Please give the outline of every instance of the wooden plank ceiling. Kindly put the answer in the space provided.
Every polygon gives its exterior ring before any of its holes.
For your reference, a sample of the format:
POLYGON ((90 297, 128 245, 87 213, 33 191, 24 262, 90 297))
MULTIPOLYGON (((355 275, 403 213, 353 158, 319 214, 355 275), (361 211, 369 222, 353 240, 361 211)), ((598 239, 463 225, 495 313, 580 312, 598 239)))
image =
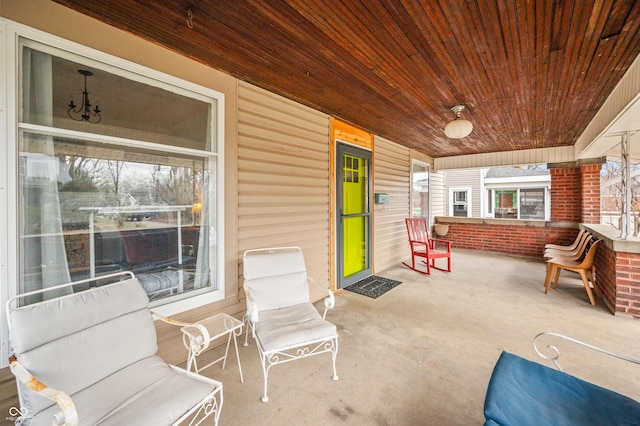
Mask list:
POLYGON ((435 157, 573 145, 640 51, 640 0, 344 0, 340 1, 314 0, 54 0, 59 3, 154 42, 248 82, 360 126, 379 135, 435 157), (460 103, 468 106, 462 116, 475 124, 471 136, 458 140, 447 139, 442 129, 454 116, 449 107, 460 103), (192 10, 192 25, 188 25, 188 10, 192 10))

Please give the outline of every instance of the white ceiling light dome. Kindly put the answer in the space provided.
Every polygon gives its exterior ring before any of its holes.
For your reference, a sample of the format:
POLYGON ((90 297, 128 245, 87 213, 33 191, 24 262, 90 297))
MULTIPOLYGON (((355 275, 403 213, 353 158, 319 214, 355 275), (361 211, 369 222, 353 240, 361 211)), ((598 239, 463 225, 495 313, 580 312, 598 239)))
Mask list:
POLYGON ((450 109, 456 114, 456 118, 452 121, 447 124, 445 128, 445 134, 448 138, 455 139, 459 139, 463 138, 467 136, 472 132, 473 128, 473 124, 469 121, 461 118, 460 113, 465 109, 465 105, 456 105, 450 109))

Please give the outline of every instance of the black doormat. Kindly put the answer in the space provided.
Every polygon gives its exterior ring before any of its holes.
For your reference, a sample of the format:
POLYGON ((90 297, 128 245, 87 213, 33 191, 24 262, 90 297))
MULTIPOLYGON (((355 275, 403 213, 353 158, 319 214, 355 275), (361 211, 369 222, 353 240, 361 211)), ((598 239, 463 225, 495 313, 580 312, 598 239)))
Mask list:
POLYGON ((402 283, 402 282, 372 275, 344 288, 346 290, 364 295, 375 299, 402 283))

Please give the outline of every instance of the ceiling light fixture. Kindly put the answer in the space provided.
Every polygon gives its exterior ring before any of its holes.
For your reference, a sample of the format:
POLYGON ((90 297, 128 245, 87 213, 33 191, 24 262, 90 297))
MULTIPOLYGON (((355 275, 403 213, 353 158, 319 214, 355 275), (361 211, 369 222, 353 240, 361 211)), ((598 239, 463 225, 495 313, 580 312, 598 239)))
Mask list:
POLYGON ((71 119, 78 121, 86 121, 94 124, 100 122, 101 119, 100 110, 97 104, 93 110, 91 110, 91 105, 88 94, 87 85, 87 77, 94 75, 91 71, 81 69, 77 72, 84 76, 84 89, 82 92, 82 101, 81 105, 76 106, 72 97, 68 106, 68 114, 71 119))
POLYGON ((452 121, 447 124, 444 130, 447 137, 453 139, 460 139, 465 137, 469 135, 473 129, 473 125, 470 121, 462 119, 460 116, 461 111, 465 109, 465 105, 457 105, 450 108, 456 114, 456 118, 452 121))

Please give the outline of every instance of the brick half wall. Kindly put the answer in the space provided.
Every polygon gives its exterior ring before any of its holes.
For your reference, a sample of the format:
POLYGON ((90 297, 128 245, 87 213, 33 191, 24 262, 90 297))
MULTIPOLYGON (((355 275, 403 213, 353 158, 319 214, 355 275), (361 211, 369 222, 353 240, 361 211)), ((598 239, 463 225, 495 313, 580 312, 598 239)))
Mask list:
POLYGON ((622 314, 640 318, 640 254, 636 253, 615 252, 606 244, 601 244, 595 259, 596 283, 603 294, 603 298, 610 310, 616 314, 622 314))
POLYGON ((502 253, 512 255, 528 256, 541 258, 543 253, 545 244, 549 243, 566 245, 573 242, 579 230, 577 223, 564 223, 560 224, 542 221, 511 221, 503 219, 484 219, 437 217, 436 222, 450 225, 447 237, 437 237, 452 242, 453 247, 502 253))

